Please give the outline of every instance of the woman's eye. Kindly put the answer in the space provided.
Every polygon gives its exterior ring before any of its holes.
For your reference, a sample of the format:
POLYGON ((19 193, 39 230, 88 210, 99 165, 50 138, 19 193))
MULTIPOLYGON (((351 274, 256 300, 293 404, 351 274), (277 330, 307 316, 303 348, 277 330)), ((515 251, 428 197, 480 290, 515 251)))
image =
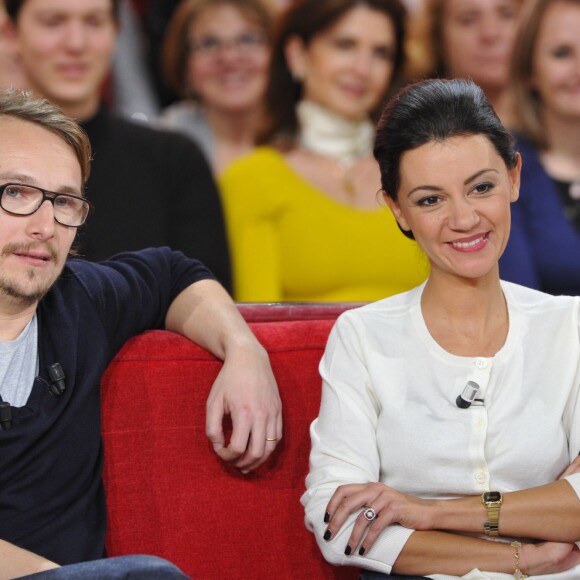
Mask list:
POLYGON ((489 183, 480 183, 482 184, 477 184, 473 189, 474 192, 479 193, 486 193, 492 189, 493 188, 493 184, 489 183))
POLYGON ((517 10, 513 7, 509 6, 511 7, 504 7, 504 8, 500 10, 499 14, 501 19, 506 20, 514 20, 517 16, 517 10))
POLYGON ((572 52, 570 48, 566 46, 560 46, 552 50, 552 56, 559 59, 566 58, 570 56, 572 52))
POLYGON ((427 207, 431 207, 437 204, 439 200, 440 199, 436 196, 427 196, 429 197, 422 198, 418 203, 419 206, 427 207))
POLYGON ((334 41, 334 46, 339 49, 344 50, 348 50, 352 48, 353 48, 354 44, 355 44, 353 40, 349 38, 336 38, 334 41))
POLYGON ((461 14, 456 18, 458 23, 463 26, 471 26, 477 24, 479 19, 478 15, 475 13, 468 12, 461 14))

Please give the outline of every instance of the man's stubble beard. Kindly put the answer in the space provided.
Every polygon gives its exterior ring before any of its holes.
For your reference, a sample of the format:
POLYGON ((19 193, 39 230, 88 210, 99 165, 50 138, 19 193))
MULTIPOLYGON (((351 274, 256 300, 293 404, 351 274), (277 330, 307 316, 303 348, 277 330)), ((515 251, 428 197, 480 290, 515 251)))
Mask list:
MULTIPOLYGON (((16 279, 11 279, 5 276, 0 267, 0 297, 6 298, 10 302, 24 307, 28 307, 40 301, 46 294, 60 275, 62 268, 52 280, 39 281, 36 288, 32 287, 30 290, 26 290, 16 279)), ((40 245, 35 243, 27 244, 8 244, 2 248, 1 256, 5 258, 17 252, 24 252, 40 245)), ((38 278, 38 272, 31 268, 23 274, 31 282, 38 278)), ((53 263, 56 263, 57 258, 57 254, 53 247, 45 244, 45 248, 50 252, 53 263)))

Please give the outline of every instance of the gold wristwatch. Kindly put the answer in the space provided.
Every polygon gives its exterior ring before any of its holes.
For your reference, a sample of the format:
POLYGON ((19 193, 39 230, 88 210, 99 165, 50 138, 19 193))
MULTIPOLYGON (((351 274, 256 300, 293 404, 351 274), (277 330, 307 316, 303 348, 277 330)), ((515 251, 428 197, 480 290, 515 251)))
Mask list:
POLYGON ((485 534, 491 537, 499 536, 499 519, 500 509, 503 500, 501 492, 495 491, 482 493, 482 502, 487 510, 487 519, 484 523, 484 528, 485 534))

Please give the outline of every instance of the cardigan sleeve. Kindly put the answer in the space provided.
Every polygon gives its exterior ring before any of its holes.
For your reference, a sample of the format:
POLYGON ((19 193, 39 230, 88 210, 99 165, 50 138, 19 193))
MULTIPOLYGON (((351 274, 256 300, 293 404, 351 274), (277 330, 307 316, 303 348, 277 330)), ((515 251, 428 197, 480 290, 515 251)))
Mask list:
POLYGON ((397 525, 387 527, 363 558, 357 555, 345 556, 344 551, 359 512, 352 514, 335 537, 327 542, 322 539, 325 531, 324 514, 328 503, 338 486, 346 484, 374 482, 379 480, 380 461, 376 435, 376 430, 380 408, 373 394, 364 356, 356 330, 347 313, 340 317, 331 333, 325 353, 320 365, 320 371, 323 381, 321 406, 319 416, 311 425, 312 449, 310 459, 310 471, 306 481, 307 490, 301 500, 305 508, 307 525, 314 534, 325 559, 335 565, 359 566, 388 574, 413 530, 397 525))

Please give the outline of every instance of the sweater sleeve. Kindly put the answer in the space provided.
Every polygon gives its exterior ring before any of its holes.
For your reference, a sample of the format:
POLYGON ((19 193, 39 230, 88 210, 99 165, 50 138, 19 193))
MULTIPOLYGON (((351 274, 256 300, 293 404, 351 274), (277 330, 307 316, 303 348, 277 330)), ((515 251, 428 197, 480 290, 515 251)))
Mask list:
POLYGON ((323 381, 321 406, 319 416, 311 425, 312 449, 310 459, 310 471, 306 481, 307 490, 301 500, 305 508, 307 526, 313 532, 325 559, 335 565, 359 566, 379 572, 390 573, 394 563, 413 530, 397 525, 387 527, 364 557, 356 555, 346 556, 344 551, 359 512, 352 514, 338 533, 328 543, 322 539, 325 531, 324 515, 328 502, 339 485, 380 481, 380 460, 376 432, 380 407, 375 397, 357 332, 350 318, 350 312, 340 317, 331 333, 325 353, 320 365, 320 371, 323 381))
POLYGON ((172 251, 168 248, 152 248, 142 251, 119 254, 107 261, 95 264, 79 260, 70 260, 69 267, 90 296, 100 315, 110 341, 112 352, 116 352, 128 338, 149 329, 163 328, 167 312, 174 299, 191 284, 204 279, 213 279, 212 274, 201 262, 187 258, 180 252, 172 251))

